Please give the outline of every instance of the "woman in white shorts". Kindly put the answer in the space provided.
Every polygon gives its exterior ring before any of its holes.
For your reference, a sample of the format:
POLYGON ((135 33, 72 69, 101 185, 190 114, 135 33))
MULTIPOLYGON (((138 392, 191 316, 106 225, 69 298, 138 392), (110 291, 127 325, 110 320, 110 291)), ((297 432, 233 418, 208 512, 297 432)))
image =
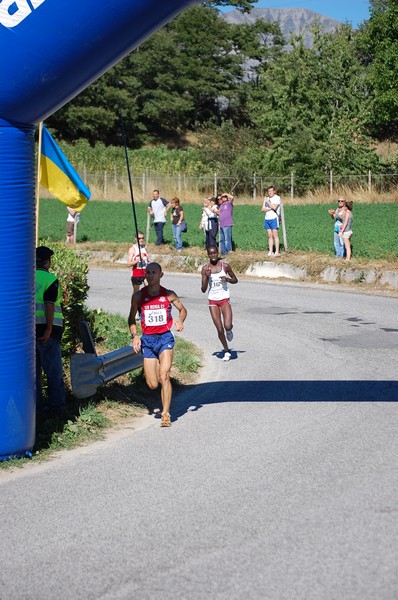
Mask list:
POLYGON ((343 240, 345 248, 345 260, 348 261, 351 259, 352 252, 350 239, 353 233, 352 228, 352 224, 353 216, 352 212, 353 202, 345 200, 345 204, 346 210, 344 217, 344 219, 339 236, 341 236, 343 240))

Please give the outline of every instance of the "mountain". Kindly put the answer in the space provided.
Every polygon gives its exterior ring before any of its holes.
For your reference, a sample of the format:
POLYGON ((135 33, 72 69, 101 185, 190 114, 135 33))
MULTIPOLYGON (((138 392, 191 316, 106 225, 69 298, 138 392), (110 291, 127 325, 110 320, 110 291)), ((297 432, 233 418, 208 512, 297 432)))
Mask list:
MULTIPOLYGON (((341 22, 308 9, 296 8, 276 9, 278 8, 253 8, 249 14, 244 14, 235 9, 221 14, 230 24, 240 24, 245 23, 250 24, 254 23, 257 19, 262 19, 266 21, 275 22, 279 21, 282 32, 287 41, 291 34, 300 34, 315 21, 318 21, 326 32, 334 31, 341 23, 341 22)), ((304 34, 305 46, 311 46, 312 42, 312 36, 308 33, 304 34)))

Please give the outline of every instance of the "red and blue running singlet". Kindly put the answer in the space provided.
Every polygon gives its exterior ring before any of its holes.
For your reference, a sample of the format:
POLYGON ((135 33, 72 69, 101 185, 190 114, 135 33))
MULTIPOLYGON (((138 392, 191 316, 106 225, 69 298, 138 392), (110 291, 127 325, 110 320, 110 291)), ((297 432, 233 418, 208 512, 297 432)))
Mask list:
POLYGON ((141 314, 141 326, 143 334, 159 334, 171 330, 173 323, 173 319, 171 314, 172 310, 172 305, 168 297, 166 288, 162 287, 160 289, 159 295, 155 296, 150 296, 148 290, 148 286, 141 289, 141 300, 140 304, 141 314))

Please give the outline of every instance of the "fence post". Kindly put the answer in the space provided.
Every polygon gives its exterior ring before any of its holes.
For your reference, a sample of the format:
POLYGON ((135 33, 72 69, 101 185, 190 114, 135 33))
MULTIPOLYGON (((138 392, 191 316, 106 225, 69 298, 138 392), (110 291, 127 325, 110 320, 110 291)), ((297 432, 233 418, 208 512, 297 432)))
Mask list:
POLYGON ((148 211, 147 214, 146 231, 146 237, 145 235, 146 243, 149 243, 150 239, 150 231, 151 217, 148 211))
POLYGON ((104 200, 107 200, 107 172, 105 169, 104 174, 104 200))
POLYGON ((329 193, 331 197, 333 194, 333 174, 332 170, 330 170, 329 183, 329 193))
POLYGON ((215 171, 214 176, 214 188, 213 192, 214 190, 213 196, 217 197, 217 186, 218 188, 217 181, 217 174, 215 171))
POLYGON ((290 177, 290 188, 291 186, 290 195, 292 202, 294 198, 294 174, 295 173, 291 172, 290 177))
POLYGON ((369 170, 368 173, 368 193, 371 194, 372 190, 372 177, 371 170, 369 170))
POLYGON ((178 180, 177 184, 178 194, 180 197, 181 193, 181 175, 182 174, 178 173, 178 180))
POLYGON ((254 173, 253 176, 253 192, 252 197, 254 202, 256 202, 257 197, 256 180, 256 173, 254 173))
POLYGON ((286 251, 288 250, 288 246, 286 228, 285 222, 284 211, 283 202, 281 202, 281 215, 282 230, 283 238, 284 250, 286 251))

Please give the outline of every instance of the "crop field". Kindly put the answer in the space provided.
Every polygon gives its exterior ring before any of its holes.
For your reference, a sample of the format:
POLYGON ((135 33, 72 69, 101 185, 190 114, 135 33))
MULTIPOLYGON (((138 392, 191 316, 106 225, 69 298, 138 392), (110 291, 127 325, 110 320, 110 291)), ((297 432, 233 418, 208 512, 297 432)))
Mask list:
MULTIPOLYGON (((398 260, 398 203, 362 204, 358 203, 353 206, 353 256, 369 259, 398 260)), ((284 204, 284 209, 288 246, 290 250, 320 253, 333 256, 333 222, 326 209, 336 206, 333 202, 329 205, 321 204, 304 205, 300 206, 284 204)), ((121 202, 90 201, 81 214, 77 238, 78 242, 104 242, 131 243, 134 236, 133 212, 131 203, 121 202)), ((264 214, 260 212, 260 206, 237 205, 234 209, 233 241, 236 249, 249 250, 263 250, 267 248, 266 234, 263 228, 264 214)), ((40 201, 39 222, 39 238, 51 241, 61 241, 65 239, 65 226, 67 213, 65 205, 55 199, 44 199, 40 201)), ((187 204, 183 206, 189 232, 183 234, 184 248, 195 247, 203 247, 204 234, 198 227, 201 216, 201 205, 187 204)), ((147 220, 146 203, 136 203, 138 227, 145 232, 147 220)), ((165 242, 172 244, 172 231, 169 219, 164 228, 165 242)), ((155 242, 154 230, 151 226, 149 242, 155 242)))

